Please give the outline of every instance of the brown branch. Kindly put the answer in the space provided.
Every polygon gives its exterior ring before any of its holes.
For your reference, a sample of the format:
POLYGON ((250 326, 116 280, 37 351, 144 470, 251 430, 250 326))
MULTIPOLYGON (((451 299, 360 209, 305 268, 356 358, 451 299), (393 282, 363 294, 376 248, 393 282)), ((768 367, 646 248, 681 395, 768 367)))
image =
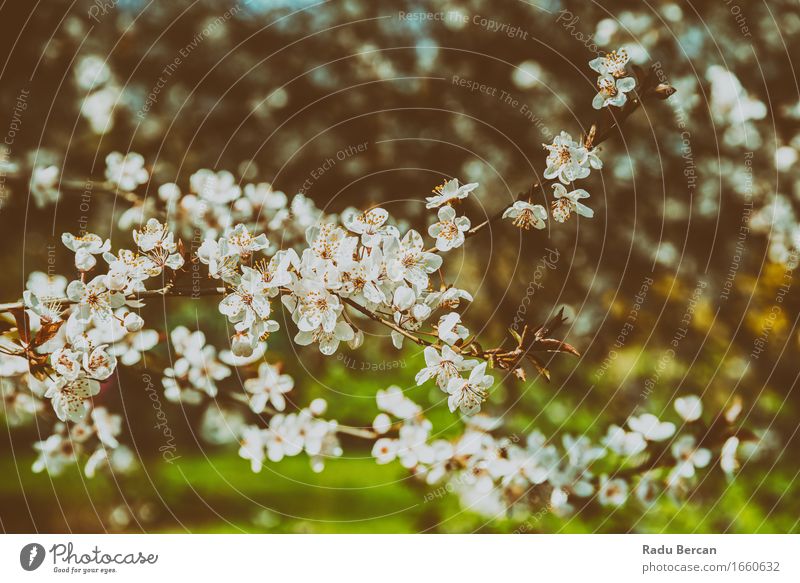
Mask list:
POLYGON ((361 313, 374 321, 378 322, 401 334, 412 341, 423 346, 433 346, 433 343, 423 339, 406 330, 390 321, 385 319, 350 299, 348 298, 340 298, 347 304, 354 308, 361 313))
MULTIPOLYGON (((162 288, 153 290, 146 290, 126 296, 126 299, 133 300, 151 297, 194 297, 220 295, 225 292, 225 287, 219 287, 195 289, 189 288, 175 288, 171 284, 162 288)), ((25 308, 24 302, 20 301, 17 302, 0 304, 0 313, 13 311, 25 308)), ((55 298, 49 300, 55 303, 62 304, 74 304, 76 302, 67 298, 55 298)))

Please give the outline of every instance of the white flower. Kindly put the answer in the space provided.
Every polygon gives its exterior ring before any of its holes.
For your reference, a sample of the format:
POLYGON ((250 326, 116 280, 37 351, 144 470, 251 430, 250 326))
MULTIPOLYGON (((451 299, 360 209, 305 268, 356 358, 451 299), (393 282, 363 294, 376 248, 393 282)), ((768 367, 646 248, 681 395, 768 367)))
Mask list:
POLYGON ((473 298, 471 294, 465 290, 453 287, 451 287, 443 291, 437 292, 430 292, 425 299, 426 304, 433 309, 439 308, 452 310, 458 308, 462 299, 472 302, 473 298))
POLYGON ((455 344, 459 340, 463 340, 467 338, 469 334, 468 329, 461 324, 461 315, 455 312, 452 312, 448 314, 440 317, 437 327, 437 336, 444 342, 451 345, 455 344))
POLYGON ((265 432, 267 452, 267 457, 274 462, 278 462, 286 456, 293 456, 299 454, 303 448, 303 439, 300 434, 296 415, 290 415, 286 416, 279 414, 272 417, 269 424, 269 428, 265 432))
POLYGON ((149 174, 144 167, 144 159, 140 154, 133 152, 124 155, 118 152, 112 152, 106 156, 106 169, 105 174, 107 179, 121 188, 126 191, 134 191, 138 186, 147 182, 149 178, 149 174))
POLYGON ((75 303, 70 319, 82 324, 86 324, 92 321, 103 323, 113 318, 113 310, 122 306, 125 302, 124 295, 118 291, 109 290, 105 284, 105 276, 97 276, 87 284, 77 280, 71 282, 67 289, 67 297, 75 303))
POLYGON ((309 249, 312 255, 317 258, 328 262, 333 261, 339 257, 352 257, 353 252, 358 241, 357 238, 348 236, 345 230, 333 223, 326 223, 319 225, 315 225, 309 228, 306 235, 307 240, 310 244, 309 249))
POLYGON ((114 123, 113 115, 115 106, 120 102, 120 88, 108 85, 101 89, 90 93, 83 101, 81 105, 81 115, 86 117, 93 131, 98 134, 105 134, 113 127, 114 123))
POLYGON ((563 488, 554 488, 551 493, 550 500, 550 506, 555 514, 558 516, 564 516, 570 514, 574 509, 574 507, 568 503, 568 494, 563 488))
POLYGON ((251 394, 250 401, 250 407, 256 413, 263 412, 268 402, 277 410, 282 412, 285 408, 285 399, 284 394, 289 392, 294 387, 294 381, 290 375, 281 374, 277 366, 264 362, 259 366, 257 378, 247 379, 244 383, 244 389, 251 394))
POLYGON ((45 167, 38 167, 33 170, 30 185, 30 189, 36 203, 37 207, 41 208, 51 203, 57 202, 60 194, 58 189, 58 185, 60 177, 60 169, 56 166, 53 165, 45 167))
POLYGON ((469 230, 471 225, 470 220, 466 217, 456 217, 456 212, 454 207, 446 206, 439 209, 438 214, 439 221, 431 225, 428 229, 428 234, 432 237, 436 238, 436 248, 443 252, 463 245, 465 239, 464 232, 469 230))
POLYGON ((37 271, 33 271, 28 277, 26 284, 26 290, 30 291, 41 298, 60 298, 65 295, 68 282, 66 277, 59 275, 52 275, 37 271))
POLYGON ((237 224, 234 229, 227 233, 225 237, 220 240, 220 252, 223 257, 236 256, 242 259, 247 259, 255 252, 265 249, 270 245, 265 234, 261 234, 255 237, 249 233, 244 224, 237 224))
POLYGON ((478 183, 472 183, 460 185, 458 179, 454 178, 434 188, 433 192, 434 196, 426 198, 426 208, 430 209, 439 207, 446 204, 451 204, 459 200, 464 199, 468 196, 471 191, 478 187, 478 183))
POLYGON ((340 293, 343 297, 348 297, 363 305, 385 303, 386 297, 381 288, 381 279, 384 269, 383 255, 379 248, 373 248, 369 255, 359 260, 342 261, 340 265, 340 274, 342 285, 340 293))
POLYGON ((159 336, 155 330, 147 330, 141 329, 135 332, 129 332, 124 324, 119 320, 123 318, 127 321, 127 316, 133 314, 122 308, 115 313, 115 318, 98 326, 91 328, 88 332, 91 342, 95 345, 106 344, 110 345, 108 352, 117 357, 124 366, 131 366, 141 361, 142 353, 153 348, 158 342, 159 336))
POLYGON ((515 201, 512 206, 506 209, 502 216, 503 219, 509 218, 513 219, 513 224, 518 227, 528 230, 532 227, 538 229, 542 229, 546 226, 547 211, 542 205, 534 205, 525 201, 515 201))
POLYGON ((675 425, 670 422, 661 422, 655 415, 646 413, 636 417, 632 417, 628 420, 628 424, 631 429, 641 434, 646 439, 652 441, 662 441, 667 439, 673 435, 675 431, 675 425))
POLYGON ((564 184, 569 184, 578 179, 586 178, 590 173, 590 166, 597 168, 602 166, 596 156, 591 158, 585 145, 575 142, 567 132, 563 131, 555 137, 552 144, 542 144, 549 152, 546 161, 547 166, 543 176, 548 180, 556 178, 564 184))
POLYGON ((111 71, 103 57, 96 55, 87 55, 80 58, 73 71, 77 85, 83 90, 88 91, 103 85, 111 79, 111 71))
POLYGON ((94 378, 98 380, 103 380, 111 376, 116 367, 117 362, 116 358, 113 354, 109 354, 106 349, 109 345, 101 345, 88 352, 84 353, 83 358, 83 365, 85 370, 94 378))
POLYGON ((325 289, 321 283, 306 279, 300 283, 295 294, 296 306, 292 307, 289 296, 283 296, 284 303, 288 303, 289 307, 293 308, 292 315, 300 331, 312 332, 321 327, 324 332, 333 332, 338 320, 338 317, 342 310, 342 306, 339 298, 325 289))
POLYGON ((695 475, 695 468, 703 468, 707 466, 711 459, 711 453, 708 449, 696 447, 696 441, 694 437, 690 435, 683 435, 675 440, 671 449, 673 457, 677 460, 677 464, 673 471, 672 477, 690 478, 695 475))
POLYGON ((338 348, 341 341, 348 342, 353 340, 355 335, 352 327, 347 322, 339 321, 331 332, 326 332, 321 328, 311 331, 300 331, 296 334, 294 339, 297 344, 302 346, 306 346, 316 342, 319 346, 320 352, 327 356, 334 354, 338 348))
POLYGON ((216 382, 228 377, 231 373, 230 369, 218 361, 216 355, 216 349, 211 345, 206 344, 205 334, 201 331, 190 332, 187 328, 180 326, 171 331, 171 339, 176 354, 180 356, 175 362, 173 367, 165 369, 163 382, 165 387, 165 395, 169 400, 178 401, 186 399, 197 400, 199 396, 195 391, 201 391, 212 397, 216 396, 218 389, 216 382), (182 390, 181 383, 187 380, 191 385, 191 390, 187 392, 182 390))
POLYGON ((623 428, 616 425, 611 425, 608 430, 607 435, 603 441, 606 446, 617 454, 627 456, 635 455, 643 451, 646 447, 646 442, 642 434, 635 431, 631 432, 626 432, 623 428))
POLYGON ((347 229, 361 236, 361 242, 365 247, 372 248, 380 244, 382 238, 383 226, 388 219, 389 215, 385 209, 379 208, 374 208, 362 213, 355 211, 350 215, 343 217, 343 221, 347 229))
POLYGON ((576 189, 568 192, 565 186, 556 182, 553 186, 555 199, 552 204, 552 214, 554 219, 559 222, 565 222, 570 216, 573 211, 580 215, 589 218, 593 217, 593 210, 583 204, 579 200, 589 198, 589 193, 583 189, 576 189))
POLYGON ((125 315, 124 320, 124 325, 127 331, 132 333, 140 331, 143 328, 144 322, 143 318, 134 312, 130 312, 125 315))
POLYGON ((435 462, 435 451, 427 442, 432 427, 430 421, 426 420, 423 420, 412 423, 404 424, 399 430, 397 449, 397 454, 402 466, 408 469, 416 468, 420 464, 429 464, 435 462))
POLYGON ((654 503, 659 493, 659 489, 655 480, 646 474, 641 477, 635 489, 635 495, 639 501, 646 505, 650 505, 654 503))
POLYGON ((145 279, 161 274, 161 269, 150 257, 122 248, 115 257, 112 253, 105 253, 104 258, 110 267, 104 281, 106 287, 113 290, 130 292, 139 291, 145 288, 142 283, 145 279))
MULTIPOLYGON (((606 452, 602 447, 595 446, 588 437, 582 436, 575 438, 568 434, 565 434, 562 439, 563 444, 567 454, 569 463, 573 469, 578 469, 582 470, 587 467, 593 462, 605 456, 606 452)), ((591 493, 587 488, 585 496, 591 493)))
POLYGON ((76 352, 66 346, 58 349, 51 354, 50 361, 57 374, 68 380, 75 380, 81 372, 81 357, 80 353, 76 352))
POLYGON ((170 205, 177 201, 182 195, 181 191, 177 184, 173 183, 164 183, 158 187, 157 193, 160 200, 170 205))
POLYGON ((74 380, 69 380, 63 377, 57 378, 50 386, 45 395, 51 402, 57 417, 62 421, 69 420, 77 422, 84 418, 91 407, 89 399, 100 392, 100 384, 95 380, 82 376, 74 380))
POLYGON ((266 284, 263 280, 261 273, 243 265, 241 278, 239 283, 231 294, 227 295, 219 304, 219 311, 228 317, 229 321, 235 324, 236 330, 243 331, 249 329, 258 321, 264 321, 269 317, 271 310, 266 284))
POLYGON ((383 434, 389 431, 392 425, 391 418, 387 414, 383 413, 379 413, 375 418, 372 423, 372 427, 375 432, 379 434, 383 434))
POLYGON ((255 350, 255 347, 257 340, 249 331, 235 332, 231 339, 231 354, 237 357, 248 358, 252 356, 255 350))
POLYGON ((254 472, 260 472, 262 468, 265 457, 265 450, 266 444, 264 431, 257 427, 253 426, 246 426, 243 430, 240 442, 239 456, 251 461, 251 470, 254 472))
POLYGON ((417 385, 422 385, 430 379, 435 378, 437 386, 441 389, 445 391, 451 379, 460 377, 459 371, 470 370, 477 365, 477 360, 467 360, 461 355, 456 353, 449 345, 442 346, 441 355, 435 347, 428 346, 424 350, 424 355, 426 363, 426 367, 419 371, 415 378, 417 385))
POLYGON ((140 250, 146 253, 158 249, 162 249, 168 253, 175 253, 177 246, 173 240, 174 235, 169 230, 168 225, 160 223, 156 218, 150 218, 142 231, 133 230, 133 238, 140 250))
POLYGON ((388 238, 384 244, 384 251, 387 275, 393 282, 408 281, 418 292, 428 287, 429 279, 428 274, 433 273, 441 267, 443 261, 442 257, 434 253, 425 252, 422 236, 416 230, 409 230, 401 241, 396 237, 388 238))
POLYGON ((58 475, 68 466, 76 462, 76 453, 71 439, 61 433, 55 433, 44 440, 34 443, 33 447, 39 452, 39 455, 32 465, 33 472, 38 473, 46 470, 50 475, 58 475))
POLYGON ((403 391, 398 386, 391 386, 384 390, 378 390, 376 394, 376 400, 378 409, 394 416, 400 419, 411 419, 421 412, 420 406, 415 403, 404 395, 403 391))
POLYGON ((687 422, 693 422, 700 418, 702 414, 702 403, 699 397, 692 395, 687 395, 689 396, 677 398, 674 403, 674 407, 677 413, 687 422))
POLYGON ((618 478, 614 479, 610 479, 605 475, 601 476, 598 492, 598 500, 601 505, 606 506, 620 506, 625 503, 628 496, 628 484, 622 479, 618 478))
POLYGON ((597 78, 598 92, 593 99, 592 104, 593 108, 598 110, 608 106, 622 107, 627 101, 627 93, 633 90, 636 84, 634 77, 628 77, 617 79, 610 75, 603 75, 597 78))
POLYGON ((69 233, 62 233, 62 241, 65 246, 75 253, 75 267, 81 271, 90 271, 96 264, 96 259, 92 256, 107 252, 110 248, 110 241, 106 239, 105 243, 97 234, 88 233, 80 236, 75 236, 69 233))
POLYGON ((589 62, 590 68, 602 75, 611 75, 618 78, 626 75, 625 66, 629 60, 628 52, 623 48, 607 54, 605 56, 596 58, 589 62))
POLYGON ((235 204, 237 209, 241 209, 245 204, 245 200, 250 206, 250 213, 267 210, 273 211, 285 209, 288 202, 288 198, 284 192, 273 190, 272 185, 268 183, 259 183, 257 184, 247 184, 244 188, 244 192, 245 198, 237 200, 235 204))
POLYGON ((120 444, 115 437, 121 433, 122 419, 120 415, 112 414, 104 407, 99 407, 92 410, 91 417, 97 435, 101 442, 108 447, 115 448, 120 444))
POLYGON ((191 191, 197 194, 204 200, 213 204, 225 205, 229 204, 241 196, 241 189, 236 183, 235 177, 229 171, 221 171, 216 173, 208 169, 201 169, 190 176, 190 187, 191 191))
POLYGON ((401 284, 394 292, 392 300, 392 306, 393 310, 402 312, 407 310, 415 304, 417 299, 415 292, 412 288, 401 284))
POLYGON ((309 404, 308 409, 311 414, 315 416, 319 416, 324 414, 327 409, 327 402, 322 398, 316 398, 309 404))
POLYGON ((448 404, 451 412, 455 412, 456 409, 460 409, 463 414, 472 415, 476 413, 480 410, 481 403, 485 400, 488 388, 492 387, 494 380, 492 376, 486 374, 486 369, 487 363, 483 362, 473 368, 468 379, 458 378, 451 378, 447 386, 447 392, 449 393, 448 404))
POLYGON ((380 438, 374 442, 372 450, 372 456, 376 458, 376 463, 381 464, 385 464, 395 460, 397 456, 398 446, 398 440, 387 438, 380 438))
POLYGON ((732 436, 726 440, 722 447, 720 457, 720 467, 726 475, 730 476, 739 468, 739 463, 736 457, 736 454, 740 441, 738 437, 732 436))

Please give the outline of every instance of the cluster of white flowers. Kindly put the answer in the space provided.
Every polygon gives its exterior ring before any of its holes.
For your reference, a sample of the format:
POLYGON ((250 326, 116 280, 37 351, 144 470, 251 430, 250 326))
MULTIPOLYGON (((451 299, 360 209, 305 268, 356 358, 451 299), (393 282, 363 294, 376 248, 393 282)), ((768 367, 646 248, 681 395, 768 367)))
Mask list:
POLYGON ((59 183, 61 176, 60 169, 54 165, 47 165, 49 166, 34 167, 31 172, 30 189, 37 207, 42 208, 50 204, 56 203, 59 199, 60 194, 59 187, 59 183))
POLYGON ((272 415, 267 428, 251 425, 244 425, 241 430, 239 455, 250 462, 252 471, 257 472, 261 470, 266 459, 277 463, 285 457, 295 456, 304 451, 310 457, 312 469, 317 473, 323 470, 326 459, 342 456, 342 451, 337 435, 337 423, 319 418, 326 408, 326 402, 321 399, 315 399, 308 408, 301 409, 296 413, 272 415))
POLYGON ((107 466, 118 472, 125 473, 131 471, 136 465, 136 460, 132 451, 117 440, 122 428, 122 419, 120 415, 112 414, 102 407, 97 407, 91 411, 90 416, 68 427, 65 423, 57 423, 51 435, 45 439, 34 444, 34 449, 39 453, 33 465, 33 472, 47 471, 50 475, 58 475, 66 468, 77 463, 82 453, 88 454, 84 467, 84 474, 91 479, 101 467, 107 466))
MULTIPOLYGON (((430 439, 431 425, 418 405, 408 398, 398 386, 377 394, 378 408, 382 411, 373 422, 374 431, 382 436, 375 442, 372 453, 379 465, 397 460, 431 485, 446 481, 449 490, 459 494, 464 506, 490 516, 508 516, 509 512, 524 516, 535 509, 531 501, 547 497, 551 511, 559 515, 571 513, 575 508, 575 499, 594 500, 602 506, 619 506, 625 503, 632 491, 641 502, 649 506, 661 493, 681 497, 696 478, 696 470, 707 467, 714 456, 710 449, 699 445, 690 424, 701 419, 702 405, 698 397, 692 395, 675 400, 675 409, 682 419, 685 433, 676 436, 676 424, 647 413, 631 417, 627 422, 630 432, 613 424, 599 444, 585 436, 564 435, 559 444, 535 430, 524 437, 497 437, 493 434, 500 426, 500 420, 483 415, 467 417, 465 433, 454 440, 430 439), (664 446, 672 453, 672 465, 662 454, 664 446), (597 476, 592 470, 596 464, 608 471, 597 476), (631 477, 637 481, 633 488, 631 477)), ((718 453, 721 469, 729 476, 737 467, 736 452, 741 440, 729 436, 718 453)), ((457 372, 453 368, 469 367, 467 362, 434 364, 420 374, 443 384, 457 372)), ((733 407, 724 415, 728 423, 733 424, 739 409, 733 407)))
POLYGON ((231 173, 225 170, 217 172, 207 169, 201 169, 190 176, 187 193, 174 183, 164 183, 158 189, 158 199, 167 206, 167 215, 170 222, 184 237, 191 238, 198 231, 204 234, 205 238, 217 238, 237 224, 249 225, 251 232, 260 232, 280 233, 284 244, 291 245, 301 238, 309 227, 319 222, 323 214, 306 195, 298 194, 290 199, 284 192, 273 189, 269 183, 240 184, 231 173))
MULTIPOLYGON (((154 347, 159 340, 156 331, 143 329, 144 321, 136 311, 144 304, 135 296, 145 290, 145 281, 161 275, 165 268, 178 270, 184 263, 172 233, 155 219, 151 219, 142 231, 132 231, 137 250, 120 249, 116 256, 110 253, 110 242, 92 233, 73 234, 63 233, 62 240, 65 247, 74 253, 74 264, 80 277, 70 282, 64 276, 51 276, 38 272, 31 274, 23 295, 25 318, 20 320, 19 343, 5 340, 2 355, 2 377, 15 379, 17 390, 9 390, 5 381, 3 395, 14 417, 19 419, 41 410, 41 399, 49 399, 55 414, 62 423, 53 435, 36 446, 41 454, 36 466, 40 469, 60 468, 75 456, 75 442, 84 443, 89 436, 96 435, 105 447, 115 449, 118 445, 113 436, 119 433, 119 420, 101 408, 92 410, 92 398, 101 393, 101 384, 114 374, 119 359, 126 366, 140 361, 141 353, 154 347), (89 276, 98 266, 97 256, 102 256, 108 265, 107 273, 89 276), (70 429, 62 422, 74 422, 70 429), (27 396, 21 391, 29 388, 27 396), (87 425, 90 416, 93 424, 87 425)), ((107 458, 104 448, 91 454, 85 473, 92 476, 99 465, 109 460, 123 468, 123 452, 107 458)))
MULTIPOLYGON (((439 207, 439 223, 433 224, 428 232, 437 238, 435 251, 426 249, 421 235, 411 228, 402 234, 385 209, 373 208, 363 212, 348 208, 337 222, 332 216, 306 230, 306 245, 302 248, 277 250, 263 234, 254 235, 241 223, 227 228, 219 238, 207 238, 198 249, 198 259, 208 266, 210 277, 224 281, 227 291, 218 308, 235 327, 230 349, 235 357, 250 358, 255 351, 261 351, 268 336, 280 328, 273 318, 272 300, 279 295, 297 328, 294 340, 300 346, 316 344, 324 355, 332 355, 344 341, 356 348, 363 342, 364 334, 357 320, 365 314, 379 314, 391 326, 393 344, 400 349, 405 338, 420 330, 438 311, 442 312, 431 331, 449 353, 456 353, 470 334, 455 310, 462 300, 472 301, 472 296, 466 291, 444 285, 438 290, 433 289, 429 277, 443 265, 441 253, 463 243, 463 223, 448 203, 463 198, 478 185, 459 186, 456 178, 438 190, 439 195, 429 198, 428 206, 439 207)), ((468 381, 442 388, 451 393, 452 408, 475 412, 492 382, 483 365, 468 381)), ((430 345, 426 353, 437 349, 430 345)))
POLYGON ((592 60, 589 64, 591 68, 599 74, 597 81, 598 92, 592 102, 594 109, 601 109, 608 106, 622 107, 628 100, 627 94, 634 89, 636 82, 633 77, 627 77, 625 67, 629 59, 629 55, 625 49, 620 49, 592 60))
MULTIPOLYGON (((574 213, 587 218, 593 217, 593 210, 579 201, 590 196, 586 190, 573 188, 573 182, 588 177, 592 169, 602 169, 602 163, 592 147, 574 140, 567 131, 561 131, 553 140, 552 144, 543 144, 548 153, 544 178, 557 181, 552 184, 555 199, 552 204, 552 216, 558 222, 563 223, 574 213)), ((625 66, 629 58, 626 50, 622 49, 595 59, 589 62, 590 67, 600 74, 597 83, 599 90, 593 101, 593 108, 598 109, 611 105, 621 107, 627 102, 627 95, 635 86, 635 78, 626 76, 625 66)), ((516 201, 513 205, 505 210, 502 217, 512 219, 515 225, 526 230, 531 228, 542 229, 546 226, 547 210, 541 205, 534 205, 530 199, 516 201)))
POLYGON ((206 343, 205 334, 199 330, 191 332, 184 326, 177 326, 170 333, 172 348, 176 357, 171 367, 165 368, 163 382, 165 396, 169 401, 196 404, 201 402, 204 394, 212 398, 217 396, 218 392, 217 382, 231 376, 231 369, 218 359, 215 347, 206 343))
POLYGON ((593 211, 578 201, 589 197, 589 193, 583 189, 568 190, 565 184, 571 186, 574 181, 588 177, 592 169, 602 169, 602 163, 597 155, 584 144, 576 142, 567 132, 563 131, 553 139, 552 144, 543 144, 549 153, 546 160, 547 166, 543 176, 549 180, 558 179, 553 185, 555 199, 552 204, 552 210, 553 218, 559 222, 565 222, 573 212, 588 218, 593 217, 593 211))
POLYGON ((93 132, 97 134, 105 134, 114 127, 114 109, 125 106, 121 100, 122 92, 113 73, 108 65, 107 60, 97 55, 87 55, 81 57, 77 62, 73 71, 75 84, 82 97, 80 113, 88 122, 93 132))

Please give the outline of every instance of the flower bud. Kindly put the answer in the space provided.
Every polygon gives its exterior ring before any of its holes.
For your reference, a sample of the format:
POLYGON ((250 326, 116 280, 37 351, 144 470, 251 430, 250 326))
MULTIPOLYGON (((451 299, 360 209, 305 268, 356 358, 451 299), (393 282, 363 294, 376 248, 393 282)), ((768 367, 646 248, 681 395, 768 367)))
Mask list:
POLYGON ((120 291, 125 289, 128 284, 128 278, 123 272, 112 270, 104 277, 104 283, 109 290, 120 291))
POLYGON ((319 416, 325 413, 327 407, 327 403, 324 399, 320 398, 316 398, 310 403, 309 407, 309 411, 315 416, 319 416))
POLYGON ((124 318, 124 326, 128 332, 137 332, 141 330, 144 324, 144 320, 137 314, 133 312, 129 312, 124 318))
POLYGON ((384 413, 379 413, 375 418, 372 425, 373 429, 379 434, 383 434, 387 432, 391 427, 391 420, 389 416, 384 413))
POLYGON ((232 337, 231 344, 231 352, 236 356, 245 358, 249 357, 253 354, 254 348, 250 336, 245 333, 237 333, 232 337))
POLYGON ((667 99, 677 91, 675 88, 670 85, 665 83, 661 83, 653 90, 657 97, 663 100, 667 99))
POLYGON ((354 350, 359 348, 363 345, 365 337, 363 332, 359 328, 355 333, 353 339, 348 342, 349 347, 354 350))
POLYGON ((77 269, 83 272, 91 270, 96 264, 96 260, 94 256, 90 253, 84 249, 79 248, 75 254, 75 264, 77 269))

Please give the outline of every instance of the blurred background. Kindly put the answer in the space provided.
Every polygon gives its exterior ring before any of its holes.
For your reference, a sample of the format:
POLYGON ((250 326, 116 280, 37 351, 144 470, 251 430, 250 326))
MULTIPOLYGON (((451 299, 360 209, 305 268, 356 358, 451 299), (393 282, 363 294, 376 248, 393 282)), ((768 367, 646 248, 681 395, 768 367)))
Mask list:
MULTIPOLYGON (((505 207, 544 169, 544 144, 563 128, 576 137, 590 126, 595 75, 586 64, 599 53, 625 46, 636 64, 656 67, 678 91, 667 101, 648 103, 600 148, 605 167, 586 182, 595 216, 530 234, 500 223, 449 256, 447 276, 476 296, 463 317, 472 329, 500 341, 524 302, 529 319, 542 323, 562 306, 571 319, 563 333, 583 355, 552 360, 552 381, 537 377, 496 388, 486 408, 502 412, 509 431, 601 433, 639 408, 659 414, 680 394, 699 394, 709 410, 719 410, 739 395, 746 424, 757 431, 763 446, 731 483, 714 471, 686 503, 662 499, 655 507, 583 512, 569 519, 543 514, 529 529, 538 532, 797 532, 800 507, 797 495, 798 343, 799 283, 793 280, 800 237, 796 215, 800 206, 800 95, 791 57, 800 53, 800 12, 796 1, 516 1, 396 1, 391 6, 365 0, 55 1, 5 4, 0 12, 3 197, 0 213, 0 299, 18 300, 30 271, 68 272, 71 259, 59 239, 80 220, 83 181, 103 178, 105 155, 114 150, 142 153, 154 178, 138 194, 151 198, 161 182, 184 184, 197 169, 231 170, 242 181, 264 181, 289 194, 302 191, 328 212, 380 204, 419 230, 425 229, 424 197, 447 176, 481 183, 465 210, 475 224, 505 207), (65 185, 57 205, 39 205, 27 186, 32 165, 56 164, 75 186, 65 185)), ((36 424, 0 431, 0 526, 5 531, 250 532, 512 532, 516 521, 492 521, 462 510, 455 496, 417 482, 398 464, 376 465, 365 443, 344 439, 345 455, 315 475, 304 456, 283 460, 254 475, 231 443, 214 444, 213 418, 223 406, 195 407, 164 404, 180 459, 166 464, 158 450, 163 440, 142 380, 147 365, 121 370, 119 386, 103 392, 98 401, 126 415, 124 434, 141 464, 132 474, 85 478, 78 467, 54 478, 31 472, 32 444, 50 429, 36 424)), ((269 349, 296 381, 293 398, 304 404, 319 395, 328 399, 330 416, 350 425, 367 426, 375 415, 374 392, 391 384, 410 388, 423 360, 415 347, 396 352, 386 336, 328 359, 276 333, 269 349)), ((162 334, 154 356, 165 354, 164 333, 178 325, 201 326, 211 342, 223 347, 229 333, 213 299, 150 301, 146 320, 162 334)), ((89 230, 127 245, 129 234, 117 226, 129 203, 98 193, 90 196, 89 230)), ((419 387, 414 399, 437 403, 436 388, 419 387)), ((432 407, 430 420, 449 425, 447 407, 432 407)), ((242 391, 235 374, 223 383, 228 391, 242 391)))

